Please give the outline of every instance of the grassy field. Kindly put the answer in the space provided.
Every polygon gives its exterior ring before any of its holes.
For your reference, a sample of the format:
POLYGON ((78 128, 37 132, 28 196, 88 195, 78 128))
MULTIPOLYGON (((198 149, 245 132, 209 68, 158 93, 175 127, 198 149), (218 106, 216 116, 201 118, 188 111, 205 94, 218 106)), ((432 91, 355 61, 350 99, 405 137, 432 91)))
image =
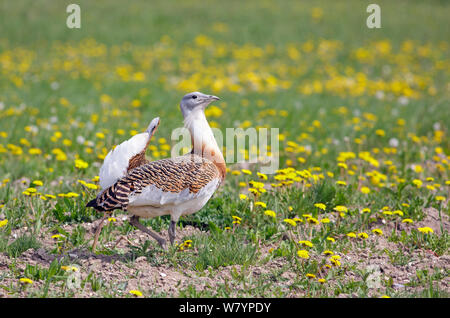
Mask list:
MULTIPOLYGON (((81 29, 66 28, 68 1, 21 1, 0 1, 0 297, 450 297, 449 215, 450 179, 449 104, 450 90, 449 3, 445 1, 377 1, 381 8, 381 29, 368 29, 366 23, 368 1, 126 1, 77 1, 81 8, 81 29), (98 193, 98 170, 109 149, 145 129, 152 118, 159 116, 162 122, 146 154, 153 160, 169 157, 173 144, 170 131, 183 125, 178 103, 184 94, 195 90, 222 97, 206 113, 211 126, 225 131, 226 127, 280 128, 280 169, 274 174, 260 174, 260 164, 230 163, 225 183, 200 212, 182 219, 177 227, 177 244, 165 250, 127 223, 127 214, 116 210, 103 230, 97 251, 90 250, 97 221, 102 215, 84 206, 98 193)), ((169 216, 141 221, 167 238, 169 216)))

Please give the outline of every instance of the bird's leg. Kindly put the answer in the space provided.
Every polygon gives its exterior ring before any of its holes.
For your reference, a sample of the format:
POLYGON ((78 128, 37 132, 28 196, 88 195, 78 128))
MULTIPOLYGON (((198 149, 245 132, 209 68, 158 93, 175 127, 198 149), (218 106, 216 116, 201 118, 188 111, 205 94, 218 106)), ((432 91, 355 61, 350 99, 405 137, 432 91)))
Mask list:
POLYGON ((104 224, 104 222, 107 216, 107 213, 105 212, 103 217, 100 220, 95 233, 94 242, 92 246, 92 250, 94 253, 96 245, 98 241, 99 235, 104 224))
POLYGON ((171 220, 171 221, 168 231, 170 241, 172 245, 173 245, 175 237, 176 223, 174 220, 171 220))
POLYGON ((144 232, 148 234, 157 241, 160 245, 160 246, 164 248, 166 243, 164 238, 160 237, 160 236, 149 229, 147 228, 139 222, 139 217, 134 215, 130 218, 129 223, 144 232))

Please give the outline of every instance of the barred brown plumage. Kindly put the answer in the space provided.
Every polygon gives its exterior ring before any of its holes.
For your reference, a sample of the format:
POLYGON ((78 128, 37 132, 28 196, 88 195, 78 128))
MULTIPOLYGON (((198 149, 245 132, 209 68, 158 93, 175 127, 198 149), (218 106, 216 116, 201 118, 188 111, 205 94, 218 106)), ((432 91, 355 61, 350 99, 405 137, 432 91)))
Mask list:
POLYGON ((205 107, 214 100, 218 100, 218 97, 195 92, 185 95, 180 104, 185 121, 185 126, 190 132, 193 144, 191 153, 175 158, 170 158, 149 162, 145 159, 145 153, 151 138, 159 124, 159 118, 153 119, 145 133, 139 134, 122 143, 108 153, 100 170, 100 184, 103 190, 96 198, 88 203, 86 207, 92 207, 99 211, 105 212, 105 216, 101 219, 95 234, 93 248, 94 250, 106 215, 116 209, 127 211, 131 214, 130 223, 155 238, 161 246, 165 244, 165 240, 157 234, 148 229, 138 222, 139 217, 152 217, 170 214, 169 239, 173 244, 175 236, 175 225, 181 215, 194 213, 201 209, 211 197, 225 178, 226 168, 224 159, 204 114, 205 107))
POLYGON ((190 193, 196 193, 211 181, 220 177, 219 169, 209 160, 193 154, 189 154, 181 157, 164 159, 147 163, 131 170, 128 175, 118 181, 110 187, 104 190, 90 205, 100 211, 111 211, 117 209, 127 210, 128 202, 128 198, 132 195, 140 194, 145 187, 152 185, 165 192, 169 192, 178 193, 188 188, 190 193))

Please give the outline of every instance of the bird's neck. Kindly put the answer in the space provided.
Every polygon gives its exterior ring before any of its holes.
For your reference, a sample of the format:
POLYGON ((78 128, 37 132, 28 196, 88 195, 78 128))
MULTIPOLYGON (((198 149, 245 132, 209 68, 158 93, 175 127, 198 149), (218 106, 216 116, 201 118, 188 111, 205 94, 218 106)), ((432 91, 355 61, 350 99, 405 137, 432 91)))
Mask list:
POLYGON ((187 116, 184 121, 184 125, 189 131, 191 135, 192 147, 192 153, 212 161, 220 171, 223 180, 226 173, 226 167, 224 158, 220 149, 215 139, 212 131, 207 121, 203 110, 199 109, 194 111, 187 116))

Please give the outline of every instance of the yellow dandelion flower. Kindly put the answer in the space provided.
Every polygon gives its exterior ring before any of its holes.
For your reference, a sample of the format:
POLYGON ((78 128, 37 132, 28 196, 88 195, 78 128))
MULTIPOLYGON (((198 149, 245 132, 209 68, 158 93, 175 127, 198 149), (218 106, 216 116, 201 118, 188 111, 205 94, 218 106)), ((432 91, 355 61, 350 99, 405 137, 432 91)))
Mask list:
POLYGON ((324 284, 326 281, 326 279, 321 278, 317 280, 319 281, 318 282, 322 284, 324 284))
POLYGON ((321 223, 326 224, 330 223, 331 222, 329 218, 324 218, 320 220, 321 223))
POLYGON ((288 224, 294 227, 297 225, 295 221, 292 219, 284 219, 283 221, 288 224))
POLYGON ((381 137, 385 136, 385 131, 382 129, 377 129, 375 132, 375 134, 381 137))
POLYGON ((266 210, 264 213, 264 214, 274 218, 276 218, 276 213, 272 210, 266 210))
POLYGON ((247 195, 243 194, 240 194, 239 196, 240 200, 244 200, 248 199, 247 195))
POLYGON ((247 175, 251 175, 252 173, 250 170, 246 169, 241 169, 242 173, 246 174, 247 175))
POLYGON ((257 172, 257 176, 261 179, 263 180, 267 180, 268 179, 267 175, 259 172, 257 172))
POLYGON ((362 239, 366 239, 368 238, 368 234, 365 232, 360 232, 362 233, 358 233, 358 237, 362 239))
POLYGON ((310 217, 311 218, 307 218, 307 221, 308 223, 316 225, 320 223, 319 222, 316 218, 310 217))
POLYGON ((93 182, 98 182, 99 180, 99 176, 96 176, 90 180, 93 182))
POLYGON ((346 236, 352 238, 356 238, 357 237, 355 233, 354 232, 350 232, 346 234, 346 236))
POLYGON ((34 188, 26 188, 28 189, 24 190, 30 193, 35 193, 38 191, 34 188))
POLYGON ((75 162, 75 167, 78 169, 86 169, 89 165, 89 164, 81 159, 76 159, 75 162))
POLYGON ((339 205, 335 207, 334 206, 334 210, 338 212, 348 212, 348 208, 344 206, 339 205))
POLYGON ((419 230, 419 231, 425 234, 433 233, 434 232, 432 228, 428 227, 422 227, 417 229, 419 230))
POLYGON ((141 106, 141 101, 137 99, 135 99, 131 102, 131 106, 135 108, 137 108, 141 106))
POLYGON ((341 265, 340 261, 336 258, 330 258, 330 262, 336 267, 340 267, 341 265))
POLYGON ((249 181, 249 184, 254 188, 258 189, 260 192, 264 187, 264 183, 255 181, 251 180, 253 181, 249 181))
POLYGON ((370 191, 370 188, 364 186, 364 188, 363 186, 360 190, 363 194, 367 194, 370 193, 371 189, 370 191))
POLYGON ((65 271, 75 272, 79 270, 77 267, 73 266, 61 266, 61 269, 65 271))
POLYGON ((332 243, 334 243, 336 240, 332 237, 327 237, 326 239, 332 243))
POLYGON ((33 284, 33 281, 31 279, 27 278, 20 278, 20 283, 25 284, 31 284, 29 285, 33 284))
POLYGON ((313 247, 313 246, 312 242, 306 240, 303 240, 298 242, 301 246, 302 245, 309 247, 313 247))
POLYGON ((411 182, 418 188, 419 188, 421 187, 423 183, 422 181, 418 179, 415 179, 411 182))
POLYGON ((372 232, 373 233, 380 236, 381 235, 383 235, 383 231, 382 230, 377 228, 378 229, 373 229, 372 232))
POLYGON ((447 199, 443 196, 436 196, 435 199, 437 201, 444 201, 447 199))
POLYGON ((129 293, 133 295, 138 297, 142 297, 143 296, 142 292, 141 292, 138 290, 130 290, 129 293))
POLYGON ((322 253, 325 255, 333 255, 334 253, 334 252, 330 250, 326 250, 322 253))
POLYGON ((412 224, 413 222, 413 220, 409 218, 406 218, 402 220, 402 223, 412 224))
POLYGON ((310 257, 308 251, 304 250, 299 250, 298 249, 297 254, 300 258, 307 259, 310 257))
POLYGON ((37 186, 43 186, 43 182, 40 180, 34 180, 32 183, 37 186))
POLYGON ((305 222, 303 220, 297 217, 295 217, 292 219, 296 222, 301 223, 305 222))
POLYGON ((90 189, 96 190, 100 187, 98 185, 91 183, 86 183, 86 184, 85 186, 90 189))
POLYGON ((317 203, 315 204, 314 205, 314 206, 322 210, 326 210, 326 205, 322 203, 317 203))
POLYGON ((243 219, 237 216, 233 215, 232 214, 232 218, 236 221, 240 221, 239 222, 243 219))
POLYGON ((308 273, 307 272, 306 277, 312 279, 316 278, 316 276, 314 274, 308 273))
POLYGON ((7 219, 3 219, 5 220, 0 221, 0 228, 3 227, 4 227, 8 224, 8 220, 7 219))
POLYGON ((28 151, 29 154, 34 155, 38 155, 42 154, 42 150, 38 148, 30 148, 28 151))
POLYGON ((266 203, 260 201, 256 201, 258 202, 255 202, 255 206, 259 206, 263 208, 266 208, 267 207, 266 203))

